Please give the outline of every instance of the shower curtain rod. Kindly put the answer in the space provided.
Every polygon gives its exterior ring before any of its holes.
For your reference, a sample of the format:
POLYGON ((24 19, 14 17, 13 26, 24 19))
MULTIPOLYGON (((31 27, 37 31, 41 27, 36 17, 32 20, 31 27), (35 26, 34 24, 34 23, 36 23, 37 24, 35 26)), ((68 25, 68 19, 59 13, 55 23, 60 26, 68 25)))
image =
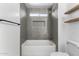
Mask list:
POLYGON ((15 24, 20 25, 19 23, 14 22, 2 19, 0 19, 0 21, 3 21, 15 24))

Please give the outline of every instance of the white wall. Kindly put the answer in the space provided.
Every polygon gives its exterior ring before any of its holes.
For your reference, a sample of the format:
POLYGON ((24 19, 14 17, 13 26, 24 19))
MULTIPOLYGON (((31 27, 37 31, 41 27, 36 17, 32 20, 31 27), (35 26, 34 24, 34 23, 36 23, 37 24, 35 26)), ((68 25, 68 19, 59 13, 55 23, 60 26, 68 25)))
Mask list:
MULTIPOLYGON (((79 22, 73 22, 75 23, 70 23, 69 26, 70 30, 69 28, 70 37, 70 41, 71 40, 75 41, 79 43, 79 22)), ((79 10, 76 11, 69 15, 71 18, 75 18, 79 17, 79 10)), ((68 4, 68 9, 71 8, 73 8, 71 7, 77 5, 77 3, 74 3, 72 4, 68 4)))
POLYGON ((20 22, 18 18, 19 16, 19 12, 20 8, 19 10, 20 6, 18 3, 0 3, 0 19, 4 19, 17 22, 20 22))
POLYGON ((64 20, 69 18, 68 15, 64 15, 64 14, 67 9, 66 10, 67 4, 63 3, 60 3, 58 6, 58 50, 64 52, 65 52, 66 46, 66 42, 67 40, 69 35, 68 32, 69 27, 68 24, 66 24, 65 25, 64 20))
MULTIPOLYGON (((20 26, 17 25, 4 22, 0 22, 0 55, 4 55, 11 56, 9 55, 13 56, 16 55, 14 56, 18 55, 16 56, 20 55, 20 26)), ((19 13, 19 4, 12 3, 12 4, 5 3, 1 4, 0 2, 0 19, 3 19, 11 21, 18 22, 19 23, 20 22, 19 13)))

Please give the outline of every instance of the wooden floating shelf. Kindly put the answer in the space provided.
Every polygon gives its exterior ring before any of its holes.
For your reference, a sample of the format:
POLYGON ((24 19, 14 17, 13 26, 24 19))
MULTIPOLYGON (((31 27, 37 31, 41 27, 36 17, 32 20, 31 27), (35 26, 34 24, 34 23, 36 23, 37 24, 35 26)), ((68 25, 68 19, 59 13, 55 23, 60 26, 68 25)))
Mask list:
POLYGON ((69 14, 79 9, 79 4, 77 5, 71 9, 64 13, 65 14, 69 14))
POLYGON ((79 21, 79 17, 77 18, 71 19, 67 21, 63 22, 66 23, 71 23, 79 21))

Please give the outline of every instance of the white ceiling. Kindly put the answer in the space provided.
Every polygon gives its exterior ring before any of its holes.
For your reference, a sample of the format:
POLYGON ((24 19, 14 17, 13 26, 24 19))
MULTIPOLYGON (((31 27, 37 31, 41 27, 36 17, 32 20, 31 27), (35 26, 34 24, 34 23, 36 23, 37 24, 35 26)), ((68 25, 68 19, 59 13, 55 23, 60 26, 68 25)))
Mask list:
POLYGON ((54 4, 52 3, 26 3, 25 5, 30 8, 48 8, 54 4))

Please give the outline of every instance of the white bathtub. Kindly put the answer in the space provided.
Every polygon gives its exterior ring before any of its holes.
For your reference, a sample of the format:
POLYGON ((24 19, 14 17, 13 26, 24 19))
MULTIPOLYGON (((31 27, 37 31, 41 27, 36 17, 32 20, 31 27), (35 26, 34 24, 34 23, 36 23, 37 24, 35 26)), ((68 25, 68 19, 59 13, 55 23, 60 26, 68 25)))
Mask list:
POLYGON ((22 56, 48 56, 52 53, 50 52, 55 52, 56 48, 56 45, 52 42, 48 40, 27 40, 23 43, 25 44, 22 44, 22 56))

